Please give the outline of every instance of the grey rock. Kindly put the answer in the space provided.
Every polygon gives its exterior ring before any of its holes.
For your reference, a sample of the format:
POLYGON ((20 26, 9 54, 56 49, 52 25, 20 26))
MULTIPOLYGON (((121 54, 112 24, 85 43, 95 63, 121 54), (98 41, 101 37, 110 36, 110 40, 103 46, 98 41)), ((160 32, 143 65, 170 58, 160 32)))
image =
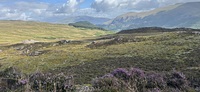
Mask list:
POLYGON ((61 40, 57 42, 60 44, 66 44, 72 42, 69 40, 61 40))
POLYGON ((31 53, 30 52, 29 56, 38 56, 44 53, 41 51, 35 51, 31 53))
POLYGON ((19 47, 15 47, 14 49, 18 50, 22 50, 26 47, 24 46, 17 46, 19 47))

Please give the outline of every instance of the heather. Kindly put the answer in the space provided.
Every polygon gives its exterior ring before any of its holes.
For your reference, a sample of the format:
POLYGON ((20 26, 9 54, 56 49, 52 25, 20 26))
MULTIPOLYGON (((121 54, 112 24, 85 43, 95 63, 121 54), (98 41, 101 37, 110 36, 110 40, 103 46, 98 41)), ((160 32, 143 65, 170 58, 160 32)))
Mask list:
POLYGON ((92 85, 95 89, 96 92, 168 92, 174 90, 173 92, 186 92, 194 90, 189 86, 189 82, 183 73, 176 71, 175 70, 170 72, 164 73, 160 73, 144 71, 140 69, 136 68, 127 69, 121 68, 117 68, 119 69, 116 69, 112 72, 101 77, 94 79, 92 85))
POLYGON ((91 92, 170 92, 191 92, 196 90, 190 85, 190 82, 183 73, 175 70, 168 72, 163 73, 159 73, 152 71, 145 71, 138 68, 118 68, 109 73, 106 74, 100 77, 93 78, 93 79, 89 85, 90 86, 79 86, 75 84, 73 76, 64 74, 65 73, 60 73, 55 75, 51 73, 43 73, 39 71, 36 72, 29 75, 25 75, 15 68, 11 67, 0 73, 1 82, 0 87, 0 91, 5 92, 11 91, 15 91, 30 92, 28 91, 37 92, 69 92, 78 92, 82 90, 84 92, 90 91, 91 92))
POLYGON ((0 72, 0 77, 1 81, 0 86, 0 91, 3 92, 8 92, 12 91, 17 92, 54 92, 64 92, 68 91, 73 92, 71 91, 75 90, 75 86, 73 80, 73 76, 68 76, 62 73, 55 75, 54 75, 51 73, 43 73, 39 71, 36 72, 32 74, 28 75, 26 75, 20 72, 18 69, 11 67, 2 72, 0 72))

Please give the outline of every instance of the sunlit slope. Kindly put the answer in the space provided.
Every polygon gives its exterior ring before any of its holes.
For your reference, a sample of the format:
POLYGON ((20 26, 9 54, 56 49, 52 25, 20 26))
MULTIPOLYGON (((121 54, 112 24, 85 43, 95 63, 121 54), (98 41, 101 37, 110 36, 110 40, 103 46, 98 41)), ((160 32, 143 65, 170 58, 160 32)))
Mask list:
POLYGON ((42 23, 36 22, 15 21, 14 21, 0 21, 0 44, 9 44, 18 43, 29 39, 37 41, 53 41, 62 39, 73 40, 78 40, 96 36, 108 34, 110 32, 99 30, 92 29, 94 30, 89 29, 85 29, 75 28, 67 25, 57 24, 42 23))

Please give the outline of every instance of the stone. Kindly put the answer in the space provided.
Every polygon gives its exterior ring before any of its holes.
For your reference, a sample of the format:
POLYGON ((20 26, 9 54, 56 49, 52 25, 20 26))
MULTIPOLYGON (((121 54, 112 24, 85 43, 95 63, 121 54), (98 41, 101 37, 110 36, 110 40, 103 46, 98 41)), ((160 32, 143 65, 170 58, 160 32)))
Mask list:
POLYGON ((30 56, 38 56, 42 54, 44 52, 40 51, 35 51, 31 53, 30 52, 30 56))
POLYGON ((18 46, 14 48, 17 50, 22 50, 26 47, 24 46, 18 46))
POLYGON ((29 52, 29 56, 38 56, 48 52, 48 50, 44 50, 40 51, 34 51, 30 53, 29 52))
POLYGON ((65 44, 70 43, 70 40, 61 40, 57 42, 60 44, 65 44))
POLYGON ((33 39, 30 39, 22 41, 23 44, 29 44, 38 42, 40 41, 31 40, 33 39))

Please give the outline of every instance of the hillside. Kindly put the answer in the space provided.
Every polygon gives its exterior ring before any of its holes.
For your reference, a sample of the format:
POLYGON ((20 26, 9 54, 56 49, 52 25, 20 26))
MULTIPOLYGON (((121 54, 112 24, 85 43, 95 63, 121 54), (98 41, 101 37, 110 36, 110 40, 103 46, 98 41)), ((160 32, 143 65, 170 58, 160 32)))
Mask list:
POLYGON ((185 28, 170 28, 172 29, 167 28, 155 27, 145 27, 141 28, 133 29, 123 30, 117 33, 118 34, 126 34, 141 33, 152 33, 167 32, 178 32, 178 31, 182 32, 186 31, 189 32, 193 32, 198 31, 196 32, 200 31, 199 29, 185 28))
MULTIPOLYGON (((190 89, 177 89, 177 87, 171 87, 171 86, 164 88, 160 87, 160 90, 169 90, 165 92, 170 92, 170 90, 175 90, 179 92, 187 90, 194 92, 199 90, 200 84, 200 67, 199 63, 200 59, 200 33, 189 29, 176 28, 178 29, 152 28, 141 28, 141 30, 145 29, 147 31, 141 32, 140 31, 129 33, 125 32, 116 34, 107 35, 91 39, 81 40, 66 41, 66 40, 51 42, 40 42, 29 44, 25 44, 21 43, 15 44, 10 45, 0 46, 0 68, 2 72, 0 72, 0 78, 7 78, 12 79, 17 74, 21 74, 22 78, 31 78, 26 80, 30 81, 30 83, 26 85, 22 85, 19 87, 11 89, 14 91, 25 90, 27 86, 31 86, 33 90, 38 91, 38 87, 39 88, 44 91, 52 91, 53 87, 52 80, 57 80, 58 84, 62 86, 63 80, 63 75, 65 79, 65 76, 73 76, 74 85, 78 89, 80 85, 85 87, 84 84, 90 87, 94 87, 90 83, 94 78, 102 76, 112 71, 117 68, 139 68, 145 71, 153 73, 163 73, 167 74, 172 71, 176 70, 182 72, 181 75, 186 74, 183 77, 189 81, 187 85, 189 85, 190 89), (61 76, 62 77, 53 76, 55 75, 61 76), (17 70, 21 72, 20 73, 16 72, 17 70), (167 30, 172 30, 170 32, 167 30), (49 83, 51 84, 44 84, 49 83)), ((181 85, 179 79, 172 81, 178 81, 177 86, 181 85)), ((11 38, 15 39, 12 33, 11 38)), ((15 86, 14 83, 10 85, 15 86)), ((153 85, 151 88, 155 88, 153 85)), ((16 79, 19 80, 20 78, 16 79)))
POLYGON ((68 25, 80 28, 83 28, 92 29, 105 30, 105 29, 99 27, 87 21, 78 21, 80 22, 73 23, 69 23, 68 25))
POLYGON ((101 30, 93 29, 81 29, 66 25, 62 24, 54 24, 35 22, 16 21, 0 21, 0 40, 0 44, 9 44, 18 43, 27 40, 32 40, 45 42, 48 41, 56 41, 64 39, 71 40, 80 40, 106 34, 109 33, 101 30))
POLYGON ((165 7, 155 9, 150 11, 137 13, 129 13, 121 15, 117 17, 111 21, 106 24, 105 28, 111 29, 114 30, 127 29, 143 27, 155 27, 153 26, 160 27, 168 27, 166 28, 182 27, 199 28, 200 10, 199 11, 200 6, 200 2, 191 2, 187 3, 177 4, 165 7))

